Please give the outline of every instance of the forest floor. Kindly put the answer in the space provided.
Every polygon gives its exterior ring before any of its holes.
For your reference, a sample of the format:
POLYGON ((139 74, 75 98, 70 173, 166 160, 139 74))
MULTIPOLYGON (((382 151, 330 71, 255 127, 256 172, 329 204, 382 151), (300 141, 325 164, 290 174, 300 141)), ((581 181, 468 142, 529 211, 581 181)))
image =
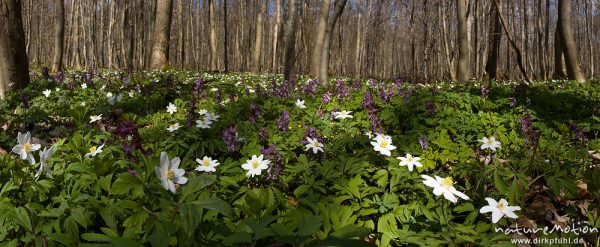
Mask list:
POLYGON ((413 245, 510 246, 520 241, 598 244, 600 224, 600 81, 583 84, 567 81, 540 81, 525 85, 514 81, 418 84, 401 81, 333 79, 327 89, 302 75, 287 82, 271 75, 219 74, 175 71, 134 73, 104 72, 93 74, 77 71, 53 75, 33 72, 30 87, 11 93, 0 104, 0 240, 9 244, 43 243, 67 246, 104 243, 132 246, 210 246, 229 245, 252 246, 364 246, 413 245))

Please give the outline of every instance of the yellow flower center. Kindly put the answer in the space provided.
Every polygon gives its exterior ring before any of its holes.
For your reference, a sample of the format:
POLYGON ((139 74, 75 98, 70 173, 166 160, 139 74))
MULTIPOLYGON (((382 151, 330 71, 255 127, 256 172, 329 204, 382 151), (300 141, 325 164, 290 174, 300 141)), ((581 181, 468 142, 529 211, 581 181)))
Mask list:
POLYGON ((451 177, 447 177, 442 180, 441 185, 442 187, 447 189, 451 187, 453 185, 453 181, 451 177))
POLYGON ((92 153, 96 152, 97 148, 96 146, 91 146, 93 147, 89 148, 90 153, 92 153))
POLYGON ((172 128, 176 128, 176 124, 173 124, 169 126, 172 128))
POLYGON ((260 163, 258 160, 255 160, 251 161, 251 164, 254 169, 257 169, 259 167, 260 163))
POLYGON ((23 146, 23 150, 27 153, 29 153, 31 151, 32 147, 30 143, 25 143, 23 146))
POLYGON ((210 162, 209 160, 203 160, 203 165, 205 166, 209 166, 210 162))
POLYGON ((380 142, 380 147, 383 148, 387 148, 389 144, 389 142, 385 140, 384 140, 380 142))
POLYGON ((492 145, 493 141, 492 139, 488 139, 486 143, 488 145, 492 145))
POLYGON ((500 202, 497 204, 497 208, 501 210, 502 210, 507 206, 504 202, 500 202))
POLYGON ((166 174, 166 178, 170 180, 172 180, 174 177, 174 172, 170 169, 168 170, 167 170, 166 174))
POLYGON ((317 147, 320 145, 320 142, 316 140, 315 140, 313 144, 316 148, 317 147))

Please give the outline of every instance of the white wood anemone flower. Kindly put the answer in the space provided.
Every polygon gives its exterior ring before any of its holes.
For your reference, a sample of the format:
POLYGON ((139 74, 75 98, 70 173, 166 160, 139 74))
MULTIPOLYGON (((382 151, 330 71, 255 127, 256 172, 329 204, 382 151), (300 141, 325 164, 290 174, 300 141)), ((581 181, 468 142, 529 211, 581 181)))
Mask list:
POLYGON ((196 127, 204 129, 207 129, 211 127, 212 121, 209 120, 205 118, 197 120, 196 121, 196 127))
POLYGON ((214 160, 210 157, 204 156, 203 159, 196 158, 196 162, 199 164, 196 168, 195 170, 201 172, 215 172, 216 170, 216 166, 220 165, 218 164, 220 163, 216 160, 214 160))
POLYGON ((487 149, 491 149, 492 151, 496 151, 496 148, 501 148, 501 142, 497 141, 496 141, 495 137, 491 136, 492 137, 484 137, 477 141, 484 143, 479 147, 483 150, 487 149))
POLYGON ((102 148, 103 148, 105 144, 103 144, 98 147, 97 146, 93 146, 89 148, 89 152, 88 153, 83 156, 85 157, 94 157, 98 154, 102 152, 102 148))
POLYGON ((296 103, 295 101, 295 106, 301 109, 305 109, 306 108, 305 103, 305 101, 303 100, 297 99, 296 103))
POLYGON ((177 108, 173 103, 169 103, 169 105, 167 107, 167 112, 171 114, 172 116, 176 111, 177 113, 177 108))
POLYGON ((312 148, 313 153, 315 154, 319 151, 324 153, 323 146, 325 146, 321 143, 315 138, 314 139, 309 137, 307 137, 308 144, 306 144, 306 148, 305 151, 307 151, 312 148))
POLYGON ((162 186, 167 190, 171 191, 172 193, 176 193, 176 188, 175 184, 186 184, 188 180, 185 176, 185 170, 179 168, 180 163, 181 161, 179 157, 176 157, 170 160, 166 152, 161 152, 160 161, 160 166, 155 166, 155 172, 160 181, 162 186))
POLYGON ((253 177, 256 175, 261 175, 262 171, 268 168, 270 163, 269 159, 264 159, 264 157, 262 154, 259 156, 253 155, 246 163, 242 164, 242 168, 246 170, 247 170, 246 176, 249 177, 253 177))
POLYGON ((12 152, 19 155, 21 159, 26 160, 30 162, 30 164, 35 164, 36 162, 32 152, 40 149, 42 145, 38 144, 32 144, 31 141, 31 133, 29 132, 23 134, 19 131, 17 138, 18 144, 16 145, 12 148, 12 152))
POLYGON ((88 123, 93 123, 102 119, 102 114, 98 114, 100 115, 97 115, 93 116, 95 115, 90 116, 90 122, 88 123))
POLYGON ((204 114, 204 118, 206 122, 207 121, 214 122, 218 120, 220 116, 215 114, 214 112, 208 111, 204 114))
POLYGON ((463 193, 456 190, 453 185, 454 183, 451 177, 442 178, 438 176, 433 177, 426 175, 420 175, 424 179, 423 183, 428 186, 433 188, 433 194, 438 196, 443 194, 446 199, 454 203, 458 202, 457 196, 465 200, 469 200, 469 197, 463 193))
POLYGON ((43 95, 47 98, 50 96, 51 92, 51 90, 47 89, 43 91, 43 95))
POLYGON ((180 127, 179 123, 173 123, 175 124, 171 124, 167 129, 169 132, 173 132, 179 129, 180 127))
POLYGON ((492 212, 492 223, 496 223, 504 216, 515 219, 519 217, 513 212, 522 209, 518 206, 509 206, 507 201, 503 198, 498 201, 488 197, 489 198, 485 198, 489 205, 485 206, 480 209, 480 213, 487 213, 492 212))
POLYGON ((353 116, 349 114, 353 112, 352 111, 348 111, 344 110, 344 111, 337 112, 333 112, 335 119, 340 119, 353 118, 353 116))
POLYGON ((412 171, 414 166, 418 167, 422 167, 422 164, 418 161, 420 161, 420 157, 413 157, 409 152, 408 154, 407 152, 406 157, 397 157, 400 161, 399 165, 402 166, 407 166, 409 171, 412 171))
POLYGON ((377 151, 384 155, 389 156, 391 156, 391 150, 397 149, 396 148, 396 147, 392 145, 392 140, 390 136, 378 134, 377 135, 373 142, 370 143, 374 146, 374 151, 377 151))
POLYGON ((48 160, 54 153, 56 149, 55 145, 51 146, 49 150, 46 146, 43 150, 39 152, 40 160, 40 166, 38 170, 35 175, 36 178, 40 176, 41 174, 45 172, 48 177, 52 178, 51 172, 50 168, 48 164, 48 160))

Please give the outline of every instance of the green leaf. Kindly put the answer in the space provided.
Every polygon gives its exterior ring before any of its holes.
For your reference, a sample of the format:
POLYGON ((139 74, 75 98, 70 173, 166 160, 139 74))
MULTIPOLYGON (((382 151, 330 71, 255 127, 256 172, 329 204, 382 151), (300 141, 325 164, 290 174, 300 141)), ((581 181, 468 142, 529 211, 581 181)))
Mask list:
POLYGON ((246 232, 235 232, 227 237, 224 241, 226 244, 231 245, 235 243, 251 243, 252 241, 252 237, 250 233, 246 232))
POLYGON ((180 211, 181 209, 180 215, 184 232, 187 233, 188 236, 192 236, 200 220, 200 213, 198 210, 198 205, 197 205, 193 203, 187 203, 182 205, 180 211))
POLYGON ((224 216, 231 217, 233 216, 234 212, 230 204, 221 199, 217 198, 209 198, 191 202, 190 204, 207 209, 216 211, 224 215, 224 216))
MULTIPOLYGON (((184 186, 182 191, 182 195, 179 201, 184 203, 186 199, 191 195, 195 194, 199 191, 213 184, 216 180, 216 176, 214 175, 201 175, 197 177, 193 177, 189 178, 188 183, 184 186)), ((190 199, 195 201, 195 198, 190 199)))
POLYGON ((16 222, 28 232, 32 234, 33 234, 33 231, 31 222, 30 218, 26 209, 22 207, 18 207, 20 208, 15 208, 14 213, 15 213, 16 221, 16 222))
POLYGON ((507 185, 504 181, 504 180, 498 172, 499 171, 496 171, 493 176, 494 182, 494 184, 496 188, 501 193, 505 195, 508 195, 509 190, 507 185))

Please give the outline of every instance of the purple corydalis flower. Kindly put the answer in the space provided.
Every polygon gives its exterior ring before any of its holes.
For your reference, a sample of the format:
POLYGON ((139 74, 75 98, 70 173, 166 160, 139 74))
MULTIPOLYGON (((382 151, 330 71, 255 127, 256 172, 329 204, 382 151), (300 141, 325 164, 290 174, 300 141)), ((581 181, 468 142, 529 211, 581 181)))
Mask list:
POLYGON ((58 71, 55 77, 56 82, 63 82, 63 81, 65 77, 64 73, 62 72, 64 71, 58 71))
POLYGON ((324 94, 323 95, 323 102, 324 104, 328 104, 331 100, 331 98, 332 94, 328 91, 324 94))
POLYGON ((278 120, 277 119, 277 123, 279 130, 285 133, 288 131, 289 120, 290 116, 288 111, 287 110, 283 110, 282 114, 278 120))
POLYGON ((480 91, 481 89, 481 98, 483 99, 487 99, 489 94, 489 88, 487 86, 483 85, 482 84, 480 91))
POLYGON ((315 80, 309 80, 305 86, 304 86, 302 90, 303 92, 308 94, 312 96, 316 95, 317 83, 315 80))
POLYGON ((427 150, 428 148, 427 140, 427 136, 424 136, 419 138, 419 143, 422 149, 427 150))
POLYGON ((396 79, 394 82, 394 84, 397 90, 400 92, 402 85, 403 84, 401 80, 400 79, 396 79))
POLYGON ((256 123, 258 119, 262 113, 259 106, 254 103, 251 103, 250 106, 250 114, 249 119, 252 123, 256 123))
POLYGON ((133 137, 137 137, 138 133, 138 130, 139 126, 135 123, 131 121, 122 121, 118 122, 117 127, 115 131, 118 136, 122 138, 126 138, 130 136, 133 137))
POLYGON ((301 144, 304 145, 308 144, 307 138, 317 139, 319 142, 323 143, 324 141, 322 137, 317 133, 317 129, 313 127, 306 127, 306 132, 305 130, 304 136, 300 141, 301 144))
POLYGON ((355 80, 352 84, 352 89, 355 91, 357 91, 361 89, 362 85, 361 81, 359 80, 355 80))
POLYGON ((46 80, 50 79, 50 76, 48 67, 43 67, 41 71, 41 73, 42 77, 46 80))
POLYGON ((341 98, 341 99, 349 97, 350 95, 349 89, 346 86, 343 80, 337 80, 336 83, 336 91, 337 97, 341 98))
POLYGON ((539 137, 539 131, 534 129, 532 122, 532 117, 529 113, 520 119, 521 125, 520 132, 525 141, 525 145, 534 145, 536 141, 539 137))
POLYGON ((261 153, 262 154, 268 157, 270 161, 277 163, 281 163, 283 162, 283 158, 279 152, 277 150, 275 145, 270 145, 270 146, 266 148, 260 147, 259 150, 261 153))
POLYGON ((30 103, 29 100, 29 96, 27 94, 23 93, 22 95, 21 93, 21 98, 24 108, 29 108, 30 103))
POLYGON ((166 88, 171 89, 173 86, 173 78, 171 74, 168 74, 165 80, 165 84, 166 88))
POLYGON ((137 176, 137 171, 136 173, 135 169, 132 168, 128 168, 128 173, 134 176, 137 176))
POLYGON ((428 114, 432 115, 437 113, 437 108, 435 102, 431 101, 427 101, 426 103, 425 101, 425 107, 427 111, 428 114))
POLYGON ((571 126, 571 128, 575 133, 575 137, 579 140, 581 140, 583 145, 587 146, 588 144, 588 140, 585 134, 585 132, 584 128, 580 127, 573 123, 571 126))
POLYGON ((239 149, 237 133, 235 126, 232 126, 225 128, 222 133, 222 136, 223 140, 227 147, 228 152, 232 153, 235 152, 239 151, 239 149))
POLYGON ((258 133, 258 138, 261 143, 267 143, 268 141, 268 130, 265 128, 261 128, 258 133))

